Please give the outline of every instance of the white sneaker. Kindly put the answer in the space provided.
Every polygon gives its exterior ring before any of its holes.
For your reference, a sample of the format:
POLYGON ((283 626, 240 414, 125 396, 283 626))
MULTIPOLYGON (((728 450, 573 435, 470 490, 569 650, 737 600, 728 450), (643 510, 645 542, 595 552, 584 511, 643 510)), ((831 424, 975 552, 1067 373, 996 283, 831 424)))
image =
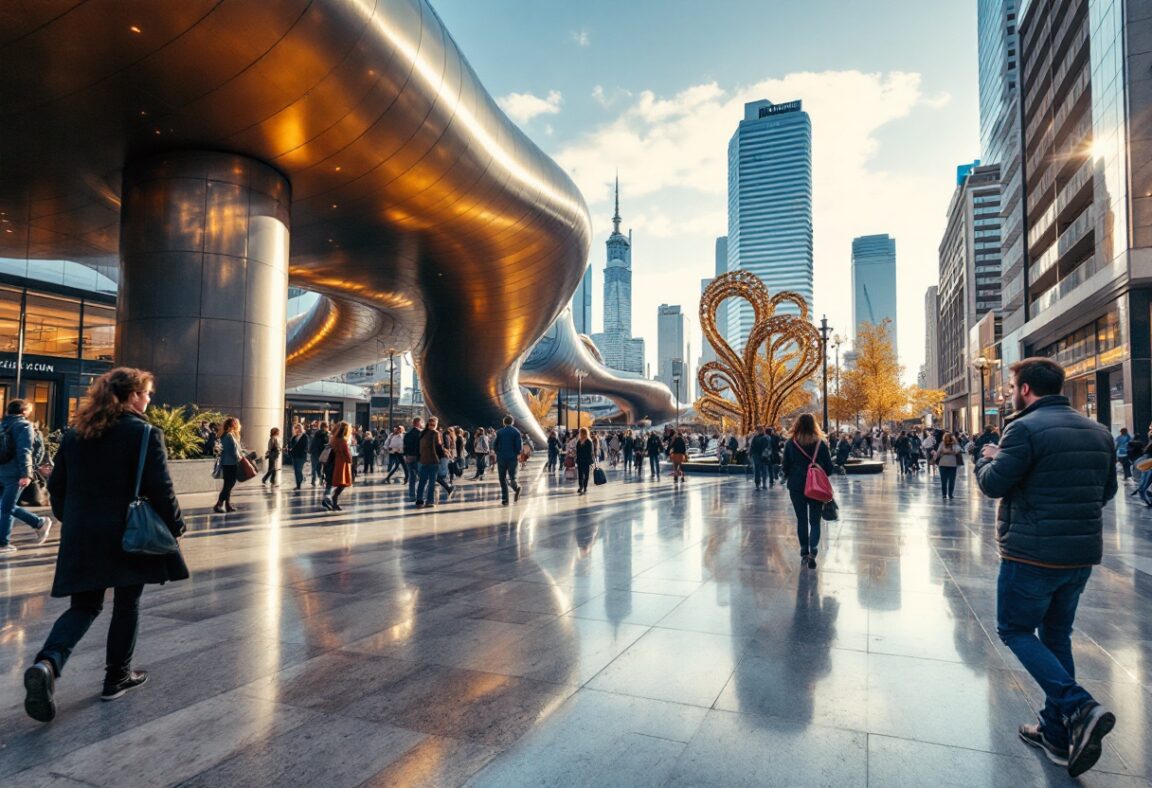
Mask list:
POLYGON ((0 546, 0 555, 11 554, 17 552, 16 546, 11 544, 0 546))
POLYGON ((41 517, 39 526, 36 529, 36 546, 43 546, 49 537, 52 528, 53 522, 49 517, 41 517))

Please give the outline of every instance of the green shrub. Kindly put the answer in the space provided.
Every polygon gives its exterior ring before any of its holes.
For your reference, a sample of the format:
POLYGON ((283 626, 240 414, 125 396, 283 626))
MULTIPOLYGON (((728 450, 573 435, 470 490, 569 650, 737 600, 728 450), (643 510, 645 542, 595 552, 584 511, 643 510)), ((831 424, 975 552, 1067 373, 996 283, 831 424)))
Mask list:
POLYGON ((161 406, 152 406, 147 412, 149 422, 163 433, 170 459, 190 459, 202 457, 202 439, 199 432, 199 425, 202 420, 213 424, 222 422, 225 417, 220 412, 201 410, 194 406, 181 407, 161 406))

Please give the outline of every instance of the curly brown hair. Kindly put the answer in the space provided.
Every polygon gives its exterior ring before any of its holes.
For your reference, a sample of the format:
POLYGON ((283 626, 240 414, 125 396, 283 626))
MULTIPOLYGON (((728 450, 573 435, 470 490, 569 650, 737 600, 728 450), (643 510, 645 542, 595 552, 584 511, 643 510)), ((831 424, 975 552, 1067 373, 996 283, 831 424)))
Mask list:
POLYGON ((126 409, 125 404, 131 395, 145 391, 150 385, 154 385, 154 377, 152 373, 135 368, 119 367, 102 374, 91 383, 72 421, 72 426, 80 437, 86 439, 97 438, 116 422, 126 409))

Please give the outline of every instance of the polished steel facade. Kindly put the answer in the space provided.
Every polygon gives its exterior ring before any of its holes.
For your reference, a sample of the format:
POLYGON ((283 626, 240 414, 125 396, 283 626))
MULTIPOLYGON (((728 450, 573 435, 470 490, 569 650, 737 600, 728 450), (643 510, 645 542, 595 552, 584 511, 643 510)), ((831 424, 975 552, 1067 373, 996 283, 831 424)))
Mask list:
POLYGON ((658 381, 628 377, 604 365, 603 360, 595 355, 595 348, 588 338, 577 333, 570 309, 566 309, 536 345, 521 367, 520 378, 525 385, 559 388, 573 392, 579 389, 585 394, 600 394, 612 400, 620 407, 624 420, 632 424, 647 419, 656 424, 674 417, 677 410, 676 402, 668 388, 658 381), (587 373, 581 384, 577 371, 587 373))
POLYGON ((284 176, 267 165, 230 154, 200 152, 157 155, 134 163, 124 172, 120 287, 117 315, 117 362, 154 371, 159 380, 156 400, 169 403, 191 403, 239 416, 249 443, 257 446, 272 427, 281 426, 284 401, 285 359, 284 351, 289 251, 290 190, 284 176))
MULTIPOLYGON (((133 163, 166 154, 214 150, 265 164, 280 173, 291 189, 289 281, 324 296, 310 313, 297 318, 287 331, 287 382, 292 386, 370 363, 389 351, 413 350, 428 406, 450 422, 491 423, 508 410, 523 424, 532 422, 518 390, 517 362, 560 313, 583 273, 591 236, 586 203, 570 179, 497 108, 427 2, 191 0, 168 4, 141 0, 81 0, 21 4, 0 14, 0 63, 6 78, 0 97, 0 213, 6 221, 0 240, 0 256, 78 260, 109 270, 120 262, 122 175, 133 163)), ((210 167, 196 176, 212 181, 210 167)))

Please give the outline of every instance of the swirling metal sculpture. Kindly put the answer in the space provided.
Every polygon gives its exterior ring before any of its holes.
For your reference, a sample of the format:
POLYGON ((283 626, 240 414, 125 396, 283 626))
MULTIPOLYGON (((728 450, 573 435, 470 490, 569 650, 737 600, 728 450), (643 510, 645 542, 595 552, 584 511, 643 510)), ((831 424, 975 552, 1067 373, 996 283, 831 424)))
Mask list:
POLYGON ((786 399, 815 373, 822 359, 820 333, 808 319, 807 303, 798 293, 786 291, 772 295, 757 276, 747 271, 735 271, 718 276, 705 290, 700 300, 700 323, 706 339, 715 350, 719 360, 706 363, 699 369, 698 380, 702 394, 696 407, 706 418, 738 420, 743 435, 760 425, 778 425, 786 399), (734 351, 716 327, 716 314, 721 303, 728 298, 742 298, 751 305, 754 315, 753 325, 742 353, 734 351), (795 304, 800 314, 777 314, 777 309, 784 303, 795 304))

